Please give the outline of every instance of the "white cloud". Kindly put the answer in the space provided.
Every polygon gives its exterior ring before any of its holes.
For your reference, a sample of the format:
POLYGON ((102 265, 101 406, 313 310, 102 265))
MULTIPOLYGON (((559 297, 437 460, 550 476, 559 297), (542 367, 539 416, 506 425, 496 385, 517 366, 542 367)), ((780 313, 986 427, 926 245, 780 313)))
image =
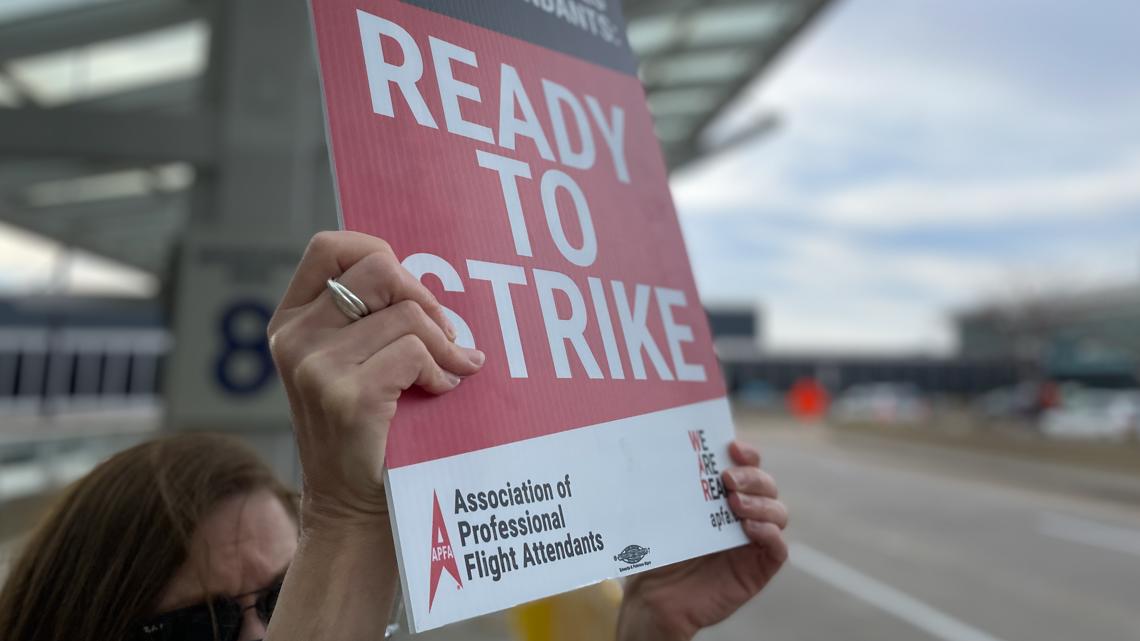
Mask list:
POLYGON ((824 197, 812 208, 825 218, 840 223, 881 227, 906 227, 930 224, 949 225, 976 225, 980 223, 1004 223, 1014 220, 1039 221, 1046 217, 1072 220, 1113 215, 1127 207, 1140 213, 1140 158, 1098 171, 1033 176, 1021 179, 973 180, 942 179, 938 178, 887 180, 845 190, 824 197))
POLYGON ((948 353, 956 343, 949 316, 953 311, 991 300, 1006 300, 1029 292, 1074 291, 1119 279, 1121 259, 1132 255, 1134 248, 1129 238, 1091 253, 1084 247, 1068 247, 1062 238, 1040 250, 1052 260, 1043 261, 1035 254, 1018 258, 1002 255, 964 257, 951 251, 935 251, 918 247, 886 249, 865 244, 844 234, 814 230, 793 231, 755 221, 750 225, 740 217, 700 216, 683 220, 699 288, 706 303, 753 303, 764 310, 766 332, 763 344, 773 351, 870 351, 948 353))
MULTIPOLYGON (((938 13, 924 2, 890 10, 914 15, 884 23, 913 30, 899 40, 870 38, 865 30, 876 24, 864 16, 890 8, 853 0, 842 5, 759 85, 753 88, 726 121, 744 120, 759 112, 776 111, 786 124, 764 141, 678 175, 673 184, 681 212, 692 215, 732 208, 794 211, 801 216, 848 224, 901 227, 930 225, 971 226, 1037 216, 1080 219, 1140 203, 1140 90, 1129 100, 1100 101, 1075 99, 1084 87, 1049 87, 1033 81, 1034 73, 1017 73, 1000 64, 985 65, 985 51, 998 43, 972 43, 970 50, 938 50, 922 41, 939 39, 939 27, 922 13, 938 13), (826 186, 804 177, 832 177, 826 186)), ((953 14, 986 10, 984 6, 967 2, 953 14)), ((1070 66, 1082 69, 1082 52, 1072 51, 1070 66)), ((1093 74, 1088 83, 1101 82, 1093 74)))
MULTIPOLYGON (((955 342, 946 316, 953 310, 1025 288, 1079 287, 1133 276, 1140 243, 1140 94, 1104 78, 1106 57, 1089 53, 1098 43, 1037 42, 1045 36, 1031 30, 1011 32, 999 42, 989 26, 999 8, 982 0, 951 3, 917 0, 877 3, 854 0, 839 4, 741 104, 736 119, 775 109, 785 125, 759 144, 743 147, 675 176, 672 184, 703 297, 716 301, 757 301, 766 311, 770 349, 851 349, 947 351, 955 342), (1046 69, 1034 54, 1064 46, 1065 69, 1046 69), (976 35, 979 24, 990 40, 976 35)), ((1041 8, 1032 18, 1064 31, 1071 22, 1055 9, 1041 8)), ((1017 24, 1024 6, 997 18, 1017 24)))

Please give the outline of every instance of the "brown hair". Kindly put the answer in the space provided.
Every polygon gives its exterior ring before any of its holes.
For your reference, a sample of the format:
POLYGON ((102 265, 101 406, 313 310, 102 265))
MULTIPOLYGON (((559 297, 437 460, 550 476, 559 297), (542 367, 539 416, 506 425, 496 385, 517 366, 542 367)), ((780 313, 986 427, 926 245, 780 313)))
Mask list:
POLYGON ((150 441, 117 454, 69 487, 28 541, 0 594, 0 639, 7 641, 61 641, 85 638, 113 641, 127 639, 138 625, 151 615, 166 584, 187 559, 190 538, 201 520, 224 499, 263 488, 276 493, 296 519, 296 500, 252 450, 235 438, 208 434, 183 434, 150 441))

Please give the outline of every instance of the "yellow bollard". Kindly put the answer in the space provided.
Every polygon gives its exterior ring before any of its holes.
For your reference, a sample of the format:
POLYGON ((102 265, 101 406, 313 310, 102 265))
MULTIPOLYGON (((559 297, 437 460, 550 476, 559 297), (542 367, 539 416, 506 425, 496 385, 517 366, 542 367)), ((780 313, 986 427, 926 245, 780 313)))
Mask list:
POLYGON ((622 592, 620 585, 614 581, 606 581, 574 591, 518 606, 511 611, 509 619, 516 638, 520 641, 613 641, 622 592))

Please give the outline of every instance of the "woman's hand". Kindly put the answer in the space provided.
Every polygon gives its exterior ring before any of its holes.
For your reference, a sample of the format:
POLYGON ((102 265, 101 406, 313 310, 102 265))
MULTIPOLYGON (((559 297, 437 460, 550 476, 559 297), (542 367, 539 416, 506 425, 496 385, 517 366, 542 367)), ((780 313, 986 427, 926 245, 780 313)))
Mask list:
POLYGON ((787 559, 788 551, 782 532, 788 521, 787 508, 777 499, 778 493, 773 478, 760 469, 760 454, 756 449, 740 441, 734 441, 729 447, 730 455, 737 466, 724 471, 723 479, 729 492, 728 503, 740 521, 751 544, 634 575, 627 581, 618 626, 617 640, 688 641, 701 629, 722 621, 746 603, 766 586, 787 559))
POLYGON ((289 398, 303 475, 301 542, 287 574, 266 638, 273 641, 310 641, 375 638, 383 634, 399 580, 383 482, 383 469, 388 429, 401 393, 415 384, 436 395, 455 389, 462 377, 477 373, 483 362, 483 354, 454 344, 455 334, 434 296, 400 265, 390 247, 380 239, 352 232, 326 232, 314 236, 269 326, 270 347, 289 398), (325 284, 333 277, 362 299, 372 313, 352 323, 334 303, 325 284))
POLYGON ((270 347, 288 395, 303 474, 302 515, 303 527, 332 521, 334 529, 357 524, 387 526, 387 509, 382 473, 388 429, 401 393, 415 384, 433 394, 444 394, 459 385, 463 377, 477 373, 485 360, 483 353, 454 344, 455 332, 433 294, 401 266, 389 245, 379 238, 352 232, 323 232, 313 237, 281 302, 268 326, 270 347), (362 299, 372 313, 353 323, 336 307, 325 284, 333 277, 362 299))

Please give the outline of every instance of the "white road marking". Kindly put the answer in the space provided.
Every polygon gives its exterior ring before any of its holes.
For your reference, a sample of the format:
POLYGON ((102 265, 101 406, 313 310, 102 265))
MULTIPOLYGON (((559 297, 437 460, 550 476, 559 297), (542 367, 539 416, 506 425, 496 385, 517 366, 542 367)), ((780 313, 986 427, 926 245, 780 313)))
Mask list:
POLYGON ((793 566, 820 580, 876 607, 944 641, 1001 641, 995 637, 853 568, 830 556, 802 543, 794 542, 790 544, 790 561, 793 566))
POLYGON ((1041 514, 1039 532, 1045 535, 1064 540, 1140 557, 1140 531, 1114 526, 1107 525, 1097 522, 1060 514, 1046 512, 1041 514))

